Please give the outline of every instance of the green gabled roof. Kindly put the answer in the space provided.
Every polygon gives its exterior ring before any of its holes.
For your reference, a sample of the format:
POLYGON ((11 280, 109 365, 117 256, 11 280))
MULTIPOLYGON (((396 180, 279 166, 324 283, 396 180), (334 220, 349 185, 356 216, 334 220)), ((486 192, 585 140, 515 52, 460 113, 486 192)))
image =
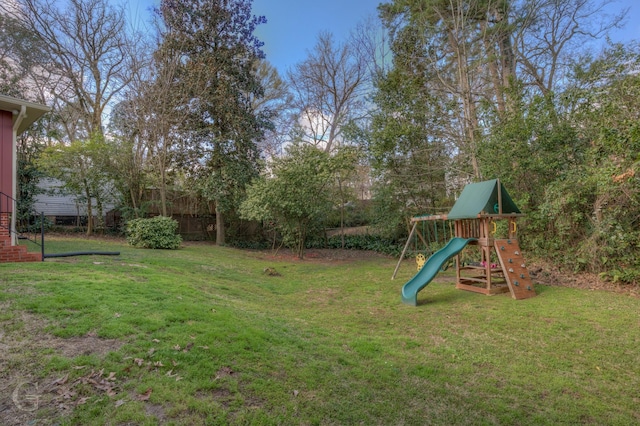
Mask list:
POLYGON ((469 184, 465 186, 460 196, 448 214, 448 219, 470 219, 477 218, 479 214, 487 214, 492 215, 501 213, 506 214, 514 213, 517 214, 521 213, 502 184, 496 179, 492 180, 469 184), (499 198, 497 193, 500 189, 501 207, 498 204, 499 198))

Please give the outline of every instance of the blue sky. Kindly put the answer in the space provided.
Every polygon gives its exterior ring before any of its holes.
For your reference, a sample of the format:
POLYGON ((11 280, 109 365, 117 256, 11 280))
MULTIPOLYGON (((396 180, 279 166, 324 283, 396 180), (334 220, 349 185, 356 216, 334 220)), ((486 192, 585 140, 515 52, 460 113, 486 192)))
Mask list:
POLYGON ((376 7, 382 0, 254 0, 253 7, 255 15, 265 15, 268 23, 257 31, 258 37, 265 42, 264 50, 267 55, 267 59, 282 73, 297 63, 305 59, 308 51, 312 50, 316 43, 319 33, 325 31, 333 33, 336 41, 346 40, 351 32, 358 24, 368 17, 377 15, 376 7))
POLYGON ((627 42, 631 40, 640 41, 640 2, 637 0, 620 0, 609 6, 609 9, 615 11, 619 11, 626 8, 630 8, 626 20, 626 24, 624 28, 611 35, 614 41, 627 42))
MULTIPOLYGON (((283 74, 297 63, 305 59, 308 51, 312 50, 316 43, 318 34, 323 31, 332 32, 337 42, 346 40, 353 29, 366 18, 377 15, 376 7, 382 0, 253 0, 254 14, 267 16, 267 24, 260 26, 256 34, 265 43, 264 50, 269 61, 283 74)), ((612 34, 613 40, 626 42, 633 39, 640 40, 640 0, 617 0, 607 9, 613 13, 625 7, 630 8, 625 29, 612 34)), ((138 0, 130 1, 124 0, 128 5, 132 18, 147 21, 150 14, 147 9, 152 5, 159 3, 159 0, 138 0)))

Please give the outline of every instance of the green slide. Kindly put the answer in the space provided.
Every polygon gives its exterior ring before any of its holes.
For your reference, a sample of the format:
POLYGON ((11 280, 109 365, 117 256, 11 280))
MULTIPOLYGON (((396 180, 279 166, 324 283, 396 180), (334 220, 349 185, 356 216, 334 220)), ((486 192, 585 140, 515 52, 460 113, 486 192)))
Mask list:
POLYGON ((456 237, 448 242, 446 246, 434 253, 425 263, 421 270, 402 287, 402 301, 404 303, 417 306, 417 293, 430 283, 444 264, 452 257, 459 253, 469 242, 476 239, 468 239, 456 237))

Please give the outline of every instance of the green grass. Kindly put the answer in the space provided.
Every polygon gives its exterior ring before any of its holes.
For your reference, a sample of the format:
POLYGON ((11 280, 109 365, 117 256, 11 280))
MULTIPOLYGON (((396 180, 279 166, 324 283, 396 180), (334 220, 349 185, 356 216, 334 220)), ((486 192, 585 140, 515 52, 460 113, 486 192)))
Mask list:
POLYGON ((90 371, 115 372, 112 396, 86 383, 79 383, 66 403, 70 408, 65 415, 47 405, 32 415, 43 424, 398 424, 486 425, 631 424, 640 422, 640 300, 621 294, 556 287, 537 286, 538 297, 517 302, 506 295, 488 297, 455 289, 453 283, 434 282, 419 294, 420 307, 404 306, 400 301, 400 287, 415 272, 413 264, 404 265, 395 281, 390 281, 395 259, 344 262, 274 261, 261 253, 198 245, 174 251, 136 250, 115 242, 62 239, 48 241, 47 252, 90 250, 122 251, 119 257, 89 256, 46 260, 43 264, 0 264, 0 325, 7 335, 29 339, 25 314, 38 319, 44 325, 32 339, 46 335, 58 342, 89 336, 121 342, 105 356, 91 353, 66 357, 54 348, 36 348, 36 352, 6 361, 16 369, 30 368, 30 374, 44 384, 69 374, 69 383, 86 378, 90 371), (262 270, 274 267, 282 276, 267 276, 262 270), (140 398, 151 388, 149 399, 140 398))

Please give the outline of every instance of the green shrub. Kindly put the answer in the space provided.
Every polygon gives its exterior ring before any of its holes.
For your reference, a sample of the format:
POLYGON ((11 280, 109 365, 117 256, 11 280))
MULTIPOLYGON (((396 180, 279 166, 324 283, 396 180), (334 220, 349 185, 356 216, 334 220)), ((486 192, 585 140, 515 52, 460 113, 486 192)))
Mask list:
POLYGON ((176 233, 178 226, 178 222, 171 218, 162 216, 158 216, 148 219, 134 219, 127 222, 127 240, 130 245, 141 248, 164 249, 178 249, 182 241, 182 237, 176 233))
MULTIPOLYGON (((367 234, 363 235, 345 235, 344 240, 344 248, 350 250, 362 250, 373 251, 387 255, 396 256, 400 256, 404 244, 392 239, 383 237, 376 235, 367 234)), ((342 237, 339 235, 335 235, 325 240, 321 238, 309 239, 307 243, 307 248, 319 248, 338 249, 342 248, 342 237)))

